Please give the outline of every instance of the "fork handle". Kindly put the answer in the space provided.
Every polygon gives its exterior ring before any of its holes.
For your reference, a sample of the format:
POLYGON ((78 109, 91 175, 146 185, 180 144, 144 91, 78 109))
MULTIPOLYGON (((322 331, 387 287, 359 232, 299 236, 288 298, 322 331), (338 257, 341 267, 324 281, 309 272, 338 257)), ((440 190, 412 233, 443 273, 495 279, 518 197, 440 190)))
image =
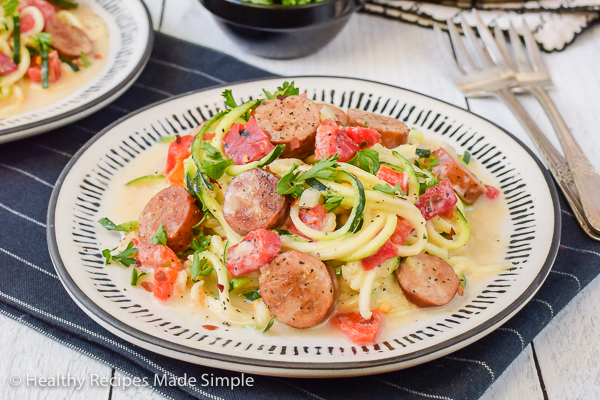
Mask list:
POLYGON ((544 88, 538 87, 533 87, 529 90, 539 101, 549 118, 557 134, 559 140, 564 152, 580 197, 582 205, 586 218, 591 226, 596 230, 600 232, 600 177, 588 160, 576 141, 554 103, 544 88))
POLYGON ((600 240, 600 234, 591 227, 585 218, 581 201, 570 170, 565 159, 549 141, 512 92, 508 89, 502 89, 495 92, 496 96, 500 98, 509 108, 524 128, 534 143, 565 196, 573 211, 576 218, 580 225, 589 236, 596 240, 600 240))

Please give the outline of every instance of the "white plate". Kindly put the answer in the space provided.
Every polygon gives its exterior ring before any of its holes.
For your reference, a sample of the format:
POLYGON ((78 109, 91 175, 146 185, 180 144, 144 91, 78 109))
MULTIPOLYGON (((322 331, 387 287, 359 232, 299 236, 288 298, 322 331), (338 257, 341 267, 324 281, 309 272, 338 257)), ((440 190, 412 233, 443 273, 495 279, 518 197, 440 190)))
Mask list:
POLYGON ((89 82, 70 95, 48 106, 28 112, 5 118, 0 120, 0 144, 52 130, 83 118, 109 104, 126 91, 142 71, 150 56, 154 37, 149 11, 141 0, 79 0, 79 2, 90 6, 93 12, 103 20, 109 30, 109 53, 107 63, 99 74, 89 82))
MULTIPOLYGON (((503 240, 510 244, 504 257, 518 263, 516 270, 500 274, 467 291, 467 295, 453 312, 425 313, 422 318, 401 328, 385 330, 376 345, 355 346, 342 335, 327 338, 311 336, 304 330, 292 330, 286 335, 256 335, 240 329, 223 327, 213 331, 202 328, 203 321, 156 303, 144 289, 130 287, 121 267, 103 265, 100 249, 115 247, 119 238, 95 222, 109 212, 107 204, 120 188, 115 182, 131 161, 157 143, 160 136, 189 132, 192 127, 222 107, 221 87, 179 96, 137 111, 107 128, 89 141, 64 169, 52 195, 48 217, 48 242, 52 259, 65 288, 84 311, 105 328, 128 341, 155 352, 185 361, 243 372, 296 377, 351 376, 396 370, 425 362, 461 348, 489 333, 513 315, 529 301, 544 281, 556 256, 560 231, 559 207, 555 188, 547 171, 523 144, 499 127, 467 111, 429 97, 397 87, 361 80, 333 77, 294 77, 297 86, 308 91, 309 97, 333 103, 343 108, 352 107, 365 109, 396 117, 455 146, 460 154, 466 149, 495 177, 493 183, 505 193, 501 201, 508 201, 509 214, 504 222, 503 240)), ((237 98, 246 100, 261 94, 261 89, 277 87, 283 80, 279 78, 229 85, 237 98)))

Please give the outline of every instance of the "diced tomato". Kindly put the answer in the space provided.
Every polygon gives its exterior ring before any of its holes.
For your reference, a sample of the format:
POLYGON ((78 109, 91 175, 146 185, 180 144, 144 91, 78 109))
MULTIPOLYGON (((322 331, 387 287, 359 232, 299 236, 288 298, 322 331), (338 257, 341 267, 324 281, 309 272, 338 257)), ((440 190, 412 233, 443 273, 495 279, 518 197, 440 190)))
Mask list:
POLYGON ((454 208, 450 208, 443 212, 439 214, 440 217, 446 219, 450 220, 451 219, 454 217, 456 207, 452 207, 454 208))
POLYGON ((331 320, 332 324, 349 337, 355 344, 363 344, 374 343, 376 340, 380 331, 383 319, 383 314, 379 309, 372 311, 372 316, 370 320, 365 320, 358 311, 336 314, 331 320))
POLYGON ((32 29, 35 25, 35 21, 34 17, 29 14, 27 14, 20 19, 21 29, 21 33, 25 33, 32 29))
POLYGON ((487 190, 486 196, 490 199, 496 199, 500 194, 500 193, 499 189, 489 185, 484 185, 487 190))
POLYGON ((400 246, 404 244, 415 228, 411 225, 408 221, 402 217, 398 216, 398 219, 396 228, 390 239, 391 242, 395 244, 400 246))
POLYGON ((281 251, 281 241, 278 233, 262 229, 250 232, 243 241, 233 246, 228 249, 228 255, 226 263, 226 267, 231 277, 236 277, 244 275, 256 270, 270 262, 281 251))
POLYGON ((359 146, 342 131, 339 130, 339 126, 334 122, 330 120, 326 120, 317 128, 316 140, 315 159, 320 160, 337 153, 337 155, 342 162, 348 161, 354 157, 359 146))
POLYGON ((364 270, 370 270, 380 265, 387 260, 398 256, 398 250, 395 244, 389 239, 378 251, 371 255, 361 260, 361 265, 364 270))
MULTIPOLYGON (((61 66, 61 62, 57 51, 54 50, 48 53, 49 69, 49 83, 54 83, 60 79, 62 72, 61 66)), ((27 74, 29 78, 32 82, 38 83, 42 83, 41 64, 41 59, 38 55, 31 64, 33 65, 29 67, 27 74)))
POLYGON ((254 117, 252 117, 245 126, 241 124, 233 124, 223 139, 223 147, 227 157, 233 159, 236 165, 240 165, 259 160, 271 152, 274 148, 269 138, 258 125, 254 117))
POLYGON ((163 245, 150 245, 150 246, 142 244, 137 239, 133 239, 134 247, 138 249, 138 252, 134 256, 143 269, 155 269, 164 268, 168 262, 168 267, 175 270, 179 270, 183 269, 183 266, 175 253, 170 248, 163 245))
POLYGON ((370 147, 377 143, 381 143, 381 134, 375 130, 371 128, 365 127, 351 127, 347 126, 340 129, 344 133, 357 144, 358 144, 360 149, 362 149, 370 147))
POLYGON ((408 184, 409 184, 408 178, 408 174, 405 172, 400 172, 393 169, 385 165, 381 165, 377 173, 377 177, 383 180, 393 186, 400 185, 404 193, 407 193, 408 184))
POLYGON ((428 220, 452 208, 454 208, 458 200, 452 187, 449 181, 445 180, 434 186, 429 188, 428 187, 424 194, 419 197, 415 205, 421 212, 426 221, 428 220))
POLYGON ((0 52, 0 77, 6 76, 7 75, 17 70, 19 68, 18 67, 11 58, 6 55, 1 51, 0 52))
POLYGON ((319 204, 314 207, 307 209, 301 208, 299 214, 300 220, 312 229, 320 231, 323 230, 324 224, 325 219, 327 215, 327 212, 324 206, 319 204))
POLYGON ((20 0, 18 10, 20 11, 24 8, 28 6, 33 6, 39 9, 44 17, 44 21, 47 22, 55 18, 56 14, 55 8, 51 4, 46 1, 42 0, 20 0))
POLYGON ((169 267, 170 268, 158 268, 154 270, 154 278, 152 288, 154 297, 162 301, 168 301, 172 294, 173 294, 174 286, 178 276, 178 271, 174 269, 169 267))
POLYGON ((192 143, 195 138, 195 135, 178 136, 176 140, 170 143, 168 153, 166 167, 166 176, 167 182, 171 185, 184 185, 184 169, 183 162, 190 156, 192 143))

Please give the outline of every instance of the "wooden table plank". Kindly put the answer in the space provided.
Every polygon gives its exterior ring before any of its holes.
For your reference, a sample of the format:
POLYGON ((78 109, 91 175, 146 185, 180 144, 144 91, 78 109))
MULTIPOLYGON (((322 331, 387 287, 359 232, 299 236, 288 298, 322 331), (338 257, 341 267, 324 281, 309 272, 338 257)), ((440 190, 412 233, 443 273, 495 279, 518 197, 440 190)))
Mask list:
POLYGON ((34 399, 55 400, 63 399, 78 400, 108 400, 110 385, 100 386, 92 383, 93 375, 97 376, 97 382, 103 378, 110 378, 112 369, 108 366, 83 354, 77 350, 68 347, 18 321, 0 314, 0 331, 2 331, 2 340, 0 344, 0 377, 0 391, 3 399, 12 400, 34 399), (48 378, 69 375, 76 378, 86 378, 82 387, 77 389, 74 382, 65 387, 34 387, 32 381, 27 387, 26 378, 43 377, 48 378), (9 379, 14 375, 21 377, 21 384, 17 386, 10 385, 9 379))
POLYGON ((600 279, 596 278, 570 303, 555 317, 551 324, 542 331, 534 341, 536 352, 548 394, 549 400, 578 399, 600 399, 600 347, 598 343, 600 336, 600 326, 598 318, 598 304, 600 304, 600 279))

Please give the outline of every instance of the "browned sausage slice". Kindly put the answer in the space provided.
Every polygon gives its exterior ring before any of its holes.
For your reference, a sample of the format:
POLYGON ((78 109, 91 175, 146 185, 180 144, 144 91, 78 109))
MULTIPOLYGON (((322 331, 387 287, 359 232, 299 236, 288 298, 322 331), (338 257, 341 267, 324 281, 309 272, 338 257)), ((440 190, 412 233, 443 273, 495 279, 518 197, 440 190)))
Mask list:
POLYGON ((81 53, 88 54, 92 52, 93 48, 93 44, 91 40, 83 30, 65 22, 59 18, 54 18, 46 23, 44 30, 51 35, 51 39, 52 47, 58 51, 61 55, 73 58, 80 57, 81 53))
POLYGON ((320 112, 323 107, 326 106, 335 114, 338 123, 344 126, 348 126, 348 117, 344 111, 332 105, 328 104, 317 104, 319 111, 320 112))
POLYGON ((257 108, 254 116, 258 124, 266 133, 270 138, 271 142, 276 145, 285 144, 286 148, 281 156, 285 158, 303 158, 314 151, 314 146, 316 131, 320 123, 320 109, 313 101, 302 96, 288 96, 282 99, 276 98, 263 103, 257 108))
POLYGON ((463 164, 458 159, 455 155, 443 148, 439 148, 432 155, 438 159, 439 164, 433 167, 432 172, 440 178, 449 180, 452 184, 454 189, 462 199, 469 203, 474 203, 479 197, 487 192, 486 188, 472 172, 463 164))
POLYGON ((148 245, 152 245, 152 238, 162 222, 167 238, 167 246, 177 253, 181 252, 187 249, 194 237, 193 226, 199 223, 203 216, 202 212, 196 204, 194 200, 183 187, 175 185, 162 190, 151 199, 142 212, 139 219, 138 228, 139 237, 142 244, 148 245))
POLYGON ((358 109, 348 109, 348 114, 347 112, 350 126, 356 126, 369 127, 377 131, 381 134, 381 144, 387 148, 394 148, 400 145, 407 143, 409 130, 405 123, 396 119, 389 117, 358 109))
POLYGON ((452 300, 459 289, 460 285, 460 281, 453 269, 448 263, 437 257, 423 253, 419 255, 408 257, 402 262, 396 272, 401 287, 407 298, 417 306, 422 307, 440 306, 446 304, 452 300))
POLYGON ((272 229, 283 223, 287 216, 288 206, 286 197, 277 193, 278 176, 270 172, 256 168, 241 173, 233 180, 226 190, 223 203, 223 211, 224 217, 231 228, 240 234, 245 235, 252 231, 259 229, 272 229))
POLYGON ((261 269, 261 274, 259 278, 259 285, 262 298, 272 314, 276 315, 278 320, 292 327, 299 328, 309 328, 315 326, 325 318, 332 309, 334 304, 335 292, 331 275, 324 263, 315 257, 298 251, 289 251, 279 255, 267 265, 261 269))

